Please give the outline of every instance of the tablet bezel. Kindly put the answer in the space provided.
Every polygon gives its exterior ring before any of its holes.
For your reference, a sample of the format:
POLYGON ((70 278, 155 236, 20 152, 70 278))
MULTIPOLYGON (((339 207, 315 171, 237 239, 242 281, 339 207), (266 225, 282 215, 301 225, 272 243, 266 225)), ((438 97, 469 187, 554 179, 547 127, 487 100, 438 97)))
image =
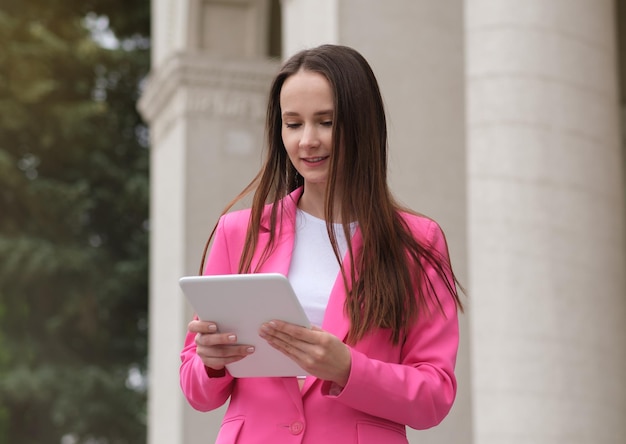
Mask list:
POLYGON ((179 283, 182 290, 199 319, 216 322, 219 332, 232 332, 236 334, 240 344, 252 345, 256 348, 254 353, 241 360, 225 366, 233 377, 271 377, 306 376, 307 372, 302 369, 292 360, 271 346, 259 336, 259 328, 263 323, 274 319, 281 320, 310 328, 311 325, 287 278, 279 273, 188 276, 180 278, 179 283))

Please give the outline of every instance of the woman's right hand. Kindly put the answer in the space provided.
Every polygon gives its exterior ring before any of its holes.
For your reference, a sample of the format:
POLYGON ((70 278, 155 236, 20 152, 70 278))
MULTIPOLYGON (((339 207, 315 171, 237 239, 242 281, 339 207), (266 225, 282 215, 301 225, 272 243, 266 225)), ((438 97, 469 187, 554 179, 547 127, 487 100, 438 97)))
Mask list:
POLYGON ((211 321, 192 320, 188 325, 188 331, 195 334, 196 353, 201 359, 205 366, 211 369, 218 370, 223 369, 226 365, 240 360, 254 352, 254 346, 237 344, 237 336, 233 333, 219 333, 216 323, 211 321))

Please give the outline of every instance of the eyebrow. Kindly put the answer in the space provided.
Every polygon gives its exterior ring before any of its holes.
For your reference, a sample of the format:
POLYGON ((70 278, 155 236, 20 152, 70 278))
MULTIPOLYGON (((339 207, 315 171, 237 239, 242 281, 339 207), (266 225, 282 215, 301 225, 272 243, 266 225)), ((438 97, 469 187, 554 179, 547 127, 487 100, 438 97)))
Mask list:
MULTIPOLYGON (((328 110, 324 110, 320 111, 314 113, 314 116, 331 115, 335 112, 331 109, 328 110)), ((290 111, 285 111, 282 115, 282 116, 287 117, 296 117, 300 115, 299 113, 290 111)))

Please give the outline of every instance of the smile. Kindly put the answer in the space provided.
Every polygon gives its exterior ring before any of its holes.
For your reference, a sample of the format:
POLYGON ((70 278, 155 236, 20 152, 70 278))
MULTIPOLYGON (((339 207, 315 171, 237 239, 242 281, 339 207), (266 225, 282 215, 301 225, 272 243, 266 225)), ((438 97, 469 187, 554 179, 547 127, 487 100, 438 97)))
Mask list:
POLYGON ((325 156, 323 157, 305 158, 301 159, 304 161, 310 163, 315 163, 320 162, 328 158, 330 156, 325 156))

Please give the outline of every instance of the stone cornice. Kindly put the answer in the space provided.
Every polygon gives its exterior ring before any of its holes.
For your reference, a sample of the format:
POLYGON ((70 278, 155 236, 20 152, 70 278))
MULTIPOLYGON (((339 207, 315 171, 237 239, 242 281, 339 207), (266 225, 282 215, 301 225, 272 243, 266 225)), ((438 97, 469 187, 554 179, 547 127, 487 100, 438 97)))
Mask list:
POLYGON ((279 62, 271 60, 232 60, 212 57, 203 53, 188 53, 174 54, 149 75, 146 87, 138 103, 138 108, 143 117, 152 127, 170 120, 167 115, 173 113, 204 112, 231 117, 235 116, 259 118, 259 100, 264 112, 270 83, 279 68, 279 62), (176 98, 182 94, 182 98, 176 98))

